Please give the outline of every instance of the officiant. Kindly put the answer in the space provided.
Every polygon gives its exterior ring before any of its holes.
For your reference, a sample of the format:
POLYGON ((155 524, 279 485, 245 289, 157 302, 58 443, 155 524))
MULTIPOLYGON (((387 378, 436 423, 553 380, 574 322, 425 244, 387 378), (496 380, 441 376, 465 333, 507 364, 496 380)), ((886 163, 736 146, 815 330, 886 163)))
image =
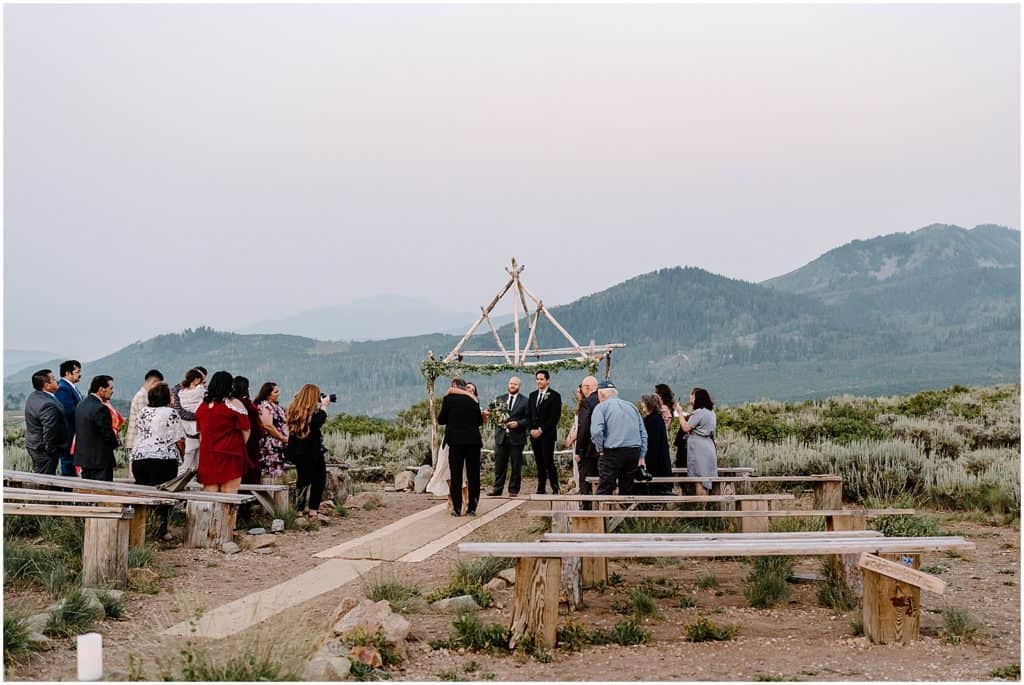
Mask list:
POLYGON ((529 408, 528 399, 520 394, 521 381, 519 377, 512 376, 508 382, 508 392, 497 396, 489 405, 490 420, 495 428, 495 479, 493 489, 489 492, 489 496, 499 496, 503 494, 508 469, 511 463, 511 476, 508 482, 508 494, 513 497, 517 496, 520 490, 524 446, 526 442, 526 431, 529 419, 529 408))

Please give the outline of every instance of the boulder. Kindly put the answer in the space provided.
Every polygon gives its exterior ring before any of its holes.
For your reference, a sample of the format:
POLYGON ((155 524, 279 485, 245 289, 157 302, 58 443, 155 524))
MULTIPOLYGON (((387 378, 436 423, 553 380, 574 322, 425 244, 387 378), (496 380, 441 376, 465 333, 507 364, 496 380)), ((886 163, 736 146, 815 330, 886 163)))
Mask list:
POLYGON ((385 599, 375 603, 368 599, 364 599, 342 617, 333 628, 333 633, 343 638, 354 632, 361 632, 371 636, 379 630, 383 632, 387 645, 397 645, 403 642, 407 638, 410 628, 410 622, 399 614, 393 612, 390 605, 385 599))
POLYGON ((40 631, 34 631, 29 633, 26 639, 33 649, 38 650, 50 649, 50 639, 40 631))
POLYGON ((361 508, 369 509, 383 506, 383 501, 377 493, 373 492, 360 492, 350 498, 350 506, 361 508))
POLYGON ((247 531, 248 534, 253 536, 266 534, 266 529, 261 527, 252 528, 247 531))
POLYGON ((271 532, 274 533, 281 533, 285 531, 285 523, 283 519, 275 519, 272 521, 271 532))
POLYGON ((43 633, 50 619, 51 613, 39 613, 29 616, 26 620, 26 625, 29 631, 33 633, 43 633))
POLYGON ((515 584, 516 572, 514 568, 510 568, 500 571, 497 575, 497 577, 505 580, 508 584, 513 585, 515 584))
POLYGON ((317 654, 307 664, 303 673, 303 680, 315 682, 345 680, 351 671, 351 661, 344 656, 324 656, 317 654))
POLYGON ((249 546, 254 550, 276 546, 276 540, 270 536, 260 536, 249 541, 249 546))
POLYGON ((262 547, 251 550, 255 554, 266 555, 273 554, 275 550, 271 547, 262 547))
POLYGON ((222 543, 221 547, 221 551, 225 554, 229 555, 238 553, 241 551, 241 547, 236 543, 232 541, 222 543))
POLYGON ((381 668, 384 664, 380 653, 376 648, 368 646, 353 646, 348 655, 349 660, 360 662, 372 668, 381 668))
POLYGON ((426 465, 419 467, 414 478, 414 492, 419 494, 425 492, 430 480, 433 475, 433 468, 429 465, 426 465))
POLYGON ((354 597, 347 596, 341 600, 339 607, 339 616, 343 616, 353 609, 354 607, 358 605, 360 600, 354 597))
POLYGON ((431 607, 438 610, 456 613, 457 612, 469 610, 478 610, 482 609, 471 595, 462 595, 454 597, 439 600, 432 603, 431 607))
POLYGON ((394 484, 396 491, 404 491, 413 489, 414 483, 414 475, 408 471, 402 471, 395 475, 394 484))
POLYGON ((496 577, 489 581, 484 585, 484 589, 485 589, 492 593, 498 591, 503 590, 508 587, 508 583, 504 579, 496 577))

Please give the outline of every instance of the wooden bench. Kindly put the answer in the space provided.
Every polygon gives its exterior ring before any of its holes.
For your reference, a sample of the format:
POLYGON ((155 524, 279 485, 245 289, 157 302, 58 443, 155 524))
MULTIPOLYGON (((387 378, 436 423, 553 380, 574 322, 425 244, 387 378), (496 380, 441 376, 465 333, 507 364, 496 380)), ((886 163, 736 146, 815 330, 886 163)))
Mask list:
MULTIPOLYGON (((253 484, 241 483, 238 492, 252 494, 270 516, 279 516, 290 508, 290 486, 286 484, 253 484)), ((188 484, 187 491, 201 491, 202 486, 194 481, 188 484)), ((124 478, 116 478, 113 482, 134 484, 134 479, 124 478)))
MULTIPOLYGON (((746 475, 752 475, 755 469, 752 467, 718 467, 717 472, 722 475, 735 475, 739 476, 746 475)), ((672 467, 672 473, 674 474, 683 475, 688 473, 688 469, 685 467, 672 467)))
POLYGON ((135 513, 131 506, 71 505, 49 503, 7 502, 6 491, 3 512, 5 516, 19 515, 34 516, 55 516, 84 518, 84 529, 82 559, 82 584, 86 587, 111 587, 122 589, 127 588, 129 532, 130 523, 135 513))
POLYGON ((26 483, 82 492, 131 496, 145 496, 186 502, 186 527, 185 546, 198 548, 215 547, 232 540, 239 505, 255 501, 255 497, 250 495, 193 491, 170 492, 148 486, 107 481, 88 480, 75 477, 55 476, 18 471, 4 470, 3 477, 5 482, 26 483))
POLYGON ((853 554, 898 554, 973 549, 974 545, 959 536, 925 538, 845 537, 838 539, 720 539, 671 542, 544 542, 522 543, 461 543, 458 549, 461 554, 481 556, 507 557, 516 558, 516 581, 513 601, 510 648, 525 639, 536 639, 544 648, 554 648, 556 640, 558 607, 561 590, 562 557, 591 558, 652 558, 665 557, 708 558, 734 556, 807 556, 853 554))
POLYGON ((147 513, 150 507, 159 506, 174 506, 175 500, 167 498, 141 497, 56 491, 52 490, 39 490, 8 487, 4 489, 3 496, 4 501, 59 503, 66 504, 86 504, 99 503, 111 505, 131 505, 136 512, 130 520, 129 533, 129 548, 145 548, 147 513))
POLYGON ((879 644, 904 643, 917 639, 919 635, 920 611, 920 591, 924 589, 939 595, 944 593, 946 584, 942 579, 882 557, 866 553, 860 553, 857 564, 863 574, 863 592, 861 600, 862 605, 864 634, 873 642, 879 644))
MULTIPOLYGON (((810 483, 814 489, 816 507, 837 509, 842 507, 842 477, 834 474, 819 474, 821 475, 789 476, 755 476, 749 475, 708 477, 686 476, 656 477, 643 483, 652 484, 676 484, 699 483, 709 481, 720 489, 721 494, 734 494, 738 484, 743 486, 743 491, 748 492, 751 486, 758 484, 775 483, 810 483)), ((586 482, 594 484, 599 483, 599 477, 590 476, 586 478, 586 482)))

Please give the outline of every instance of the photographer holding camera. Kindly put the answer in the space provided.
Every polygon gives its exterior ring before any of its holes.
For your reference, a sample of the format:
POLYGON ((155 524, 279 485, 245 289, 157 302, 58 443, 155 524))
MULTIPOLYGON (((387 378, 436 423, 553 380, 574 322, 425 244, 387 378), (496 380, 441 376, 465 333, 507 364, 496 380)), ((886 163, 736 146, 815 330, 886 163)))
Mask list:
MULTIPOLYGON (((326 483, 326 468, 322 435, 322 429, 327 419, 326 406, 336 399, 336 395, 329 396, 322 393, 316 385, 306 384, 297 392, 287 410, 288 441, 285 454, 287 459, 296 465, 298 477, 296 484, 296 491, 301 493, 303 489, 309 487, 307 516, 310 522, 320 521, 318 510, 326 483)), ((302 508, 301 498, 298 509, 302 508)))

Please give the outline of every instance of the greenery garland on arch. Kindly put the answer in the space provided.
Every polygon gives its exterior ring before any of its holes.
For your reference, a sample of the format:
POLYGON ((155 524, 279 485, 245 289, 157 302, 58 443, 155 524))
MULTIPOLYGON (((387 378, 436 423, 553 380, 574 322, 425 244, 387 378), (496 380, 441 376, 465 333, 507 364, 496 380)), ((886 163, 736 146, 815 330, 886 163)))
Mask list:
POLYGON ((528 366, 504 363, 494 364, 478 364, 461 361, 425 360, 421 367, 421 373, 425 379, 430 380, 442 377, 456 378, 470 373, 488 376, 508 372, 519 372, 533 368, 538 369, 543 368, 552 373, 559 371, 576 370, 587 370, 594 375, 603 357, 595 359, 582 359, 576 358, 546 361, 541 364, 532 364, 528 366))

